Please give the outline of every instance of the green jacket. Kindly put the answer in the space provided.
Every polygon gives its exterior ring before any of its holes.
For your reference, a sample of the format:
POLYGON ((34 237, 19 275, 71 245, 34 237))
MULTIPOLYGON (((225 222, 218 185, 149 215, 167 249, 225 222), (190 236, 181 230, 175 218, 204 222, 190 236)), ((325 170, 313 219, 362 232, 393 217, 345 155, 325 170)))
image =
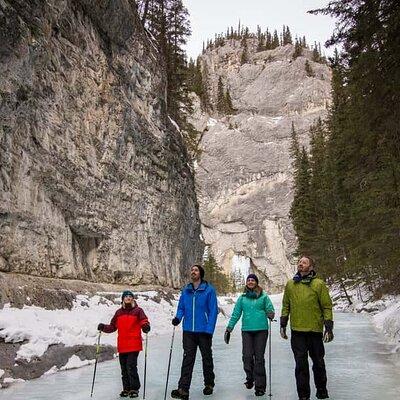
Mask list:
POLYGON ((285 288, 282 305, 281 317, 290 317, 290 325, 292 330, 306 332, 322 332, 324 321, 329 320, 333 321, 332 304, 328 289, 323 280, 317 278, 313 278, 309 281, 295 283, 292 279, 287 283, 285 288))
POLYGON ((249 298, 246 293, 242 294, 238 299, 234 308, 232 315, 228 324, 228 328, 233 329, 243 313, 242 324, 242 331, 250 331, 267 330, 269 325, 268 324, 267 312, 274 312, 274 308, 269 297, 262 289, 256 298, 249 298))

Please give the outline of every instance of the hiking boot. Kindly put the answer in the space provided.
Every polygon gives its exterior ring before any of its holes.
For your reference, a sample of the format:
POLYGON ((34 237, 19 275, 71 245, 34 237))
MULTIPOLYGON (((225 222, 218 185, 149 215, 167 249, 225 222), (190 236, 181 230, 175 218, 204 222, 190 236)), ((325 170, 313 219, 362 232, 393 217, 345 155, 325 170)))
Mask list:
POLYGON ((119 396, 122 397, 129 397, 129 391, 127 390, 123 390, 120 394, 119 396))
POLYGON ((189 398, 189 392, 181 388, 177 388, 179 389, 172 390, 171 395, 172 398, 179 399, 188 400, 189 398))
POLYGON ((139 397, 139 391, 137 390, 131 390, 129 393, 129 397, 131 398, 135 398, 139 397))
POLYGON ((263 390, 259 390, 259 389, 255 391, 255 396, 261 396, 265 395, 265 391, 263 390))
POLYGON ((255 384, 251 381, 248 381, 244 382, 245 387, 248 389, 252 389, 254 385, 255 384))
POLYGON ((317 390, 317 391, 316 395, 317 399, 327 399, 329 398, 327 390, 317 390))
POLYGON ((213 394, 213 386, 209 385, 206 385, 203 390, 203 394, 205 395, 209 395, 213 394))
POLYGON ((300 398, 298 399, 300 400, 310 400, 310 397, 302 397, 300 398))

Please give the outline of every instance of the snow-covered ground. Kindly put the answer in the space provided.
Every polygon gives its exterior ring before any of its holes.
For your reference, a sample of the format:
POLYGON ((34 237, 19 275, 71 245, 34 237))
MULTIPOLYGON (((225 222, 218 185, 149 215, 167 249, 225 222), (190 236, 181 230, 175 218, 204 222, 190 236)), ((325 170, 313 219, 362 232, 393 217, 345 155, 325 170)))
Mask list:
POLYGON ((343 291, 339 286, 335 285, 331 293, 335 306, 336 311, 361 313, 365 313, 369 315, 375 328, 384 335, 385 340, 392 345, 394 361, 400 364, 400 296, 386 295, 378 300, 374 300, 371 294, 366 288, 361 285, 349 285, 347 292, 351 300, 352 304, 349 303, 343 291))
MULTIPOLYGON (((35 306, 25 306, 21 309, 12 307, 7 303, 0 313, 0 337, 7 343, 23 343, 17 352, 16 361, 23 360, 29 361, 42 356, 51 345, 62 344, 69 347, 77 345, 95 345, 98 335, 97 326, 100 322, 109 323, 115 312, 120 306, 120 293, 99 293, 93 296, 83 295, 77 296, 71 309, 49 310, 35 306)), ((152 336, 159 336, 171 332, 171 320, 174 315, 179 297, 176 295, 169 301, 161 297, 154 291, 136 293, 138 305, 143 308, 151 323, 152 336)), ((52 367, 44 374, 52 374, 60 370, 72 369, 87 365, 94 362, 94 360, 82 360, 74 354, 62 368, 52 367)), ((224 314, 229 317, 233 304, 234 298, 219 296, 219 305, 222 311, 221 316, 218 320, 220 325, 227 323, 224 314)), ((102 345, 116 345, 116 333, 102 335, 101 340, 102 345)), ((13 382, 13 378, 7 377, 3 380, 4 371, 0 369, 0 382, 7 383, 13 382)))
MULTIPOLYGON (((382 400, 398 400, 400 391, 400 373, 390 361, 387 346, 380 342, 380 336, 373 328, 367 315, 348 313, 336 313, 336 335, 334 341, 326 345, 326 360, 328 379, 328 388, 331 400, 377 399, 382 400)), ((0 400, 85 400, 89 399, 94 369, 93 366, 54 374, 27 382, 13 385, 8 389, 0 392, 0 400)), ((242 364, 240 327, 234 329, 229 346, 223 342, 224 326, 224 318, 220 317, 221 324, 216 330, 213 340, 213 350, 216 380, 215 394, 209 399, 222 400, 254 400, 254 390, 246 390, 243 384, 245 377, 242 364)), ((272 326, 272 398, 278 400, 297 400, 294 372, 294 363, 290 342, 280 339, 277 323, 272 326)), ((164 398, 167 370, 171 340, 172 326, 168 335, 154 336, 150 332, 148 342, 146 399, 159 400, 164 398)), ((119 363, 116 359, 98 364, 93 400, 116 400, 121 389, 121 377, 119 363)), ((182 342, 181 327, 177 328, 175 334, 167 398, 171 390, 177 387, 182 359, 182 342)), ((190 400, 205 400, 203 393, 203 378, 200 353, 198 354, 194 370, 190 396, 190 400)), ((139 354, 139 375, 143 385, 144 353, 139 354)), ((315 399, 315 390, 312 383, 312 399, 315 399)), ((143 398, 143 386, 139 397, 143 398)), ((268 350, 265 356, 268 365, 268 350)))
MULTIPOLYGON (((7 305, 0 311, 0 337, 6 342, 23 343, 18 350, 16 360, 29 360, 42 356, 51 345, 62 344, 66 346, 83 345, 95 345, 98 333, 97 326, 99 322, 108 323, 120 305, 120 293, 99 293, 91 297, 84 295, 79 295, 74 302, 72 309, 54 310, 49 310, 34 306, 25 306, 21 309, 11 307, 7 305)), ((386 335, 387 339, 393 344, 393 353, 398 355, 400 334, 400 297, 388 297, 375 302, 367 301, 367 295, 355 289, 349 291, 354 305, 349 306, 339 289, 334 288, 332 295, 335 301, 335 308, 339 311, 370 312, 375 326, 386 335)), ((178 295, 169 300, 164 298, 154 291, 136 293, 138 305, 143 308, 151 323, 152 329, 151 333, 153 337, 164 336, 171 331, 171 320, 176 310, 178 295)), ((218 326, 222 327, 226 325, 234 304, 235 297, 219 296, 219 303, 221 313, 218 319, 218 326)), ((78 356, 72 355, 63 367, 52 366, 45 374, 52 374, 60 370, 72 369, 93 363, 95 360, 81 360, 78 356)), ((112 334, 103 334, 101 339, 102 345, 116 345, 116 333, 112 334)), ((279 316, 282 295, 271 296, 279 316)), ((7 383, 13 382, 11 377, 4 377, 4 371, 0 368, 0 382, 7 383)))

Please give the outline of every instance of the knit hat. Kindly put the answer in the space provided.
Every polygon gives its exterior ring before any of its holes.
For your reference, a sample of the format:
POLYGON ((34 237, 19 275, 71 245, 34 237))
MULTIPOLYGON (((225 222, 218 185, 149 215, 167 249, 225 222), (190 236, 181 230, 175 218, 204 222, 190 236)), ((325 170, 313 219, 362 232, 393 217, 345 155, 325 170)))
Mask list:
POLYGON ((203 267, 202 266, 198 264, 195 264, 191 267, 194 268, 192 267, 197 267, 199 270, 201 279, 203 280, 205 275, 205 271, 203 267))
POLYGON ((258 277, 254 274, 249 274, 246 279, 246 283, 248 279, 254 279, 256 282, 258 286, 259 282, 258 277))
POLYGON ((123 301, 126 296, 130 296, 134 297, 134 296, 133 292, 129 290, 125 290, 125 292, 124 290, 121 297, 122 301, 123 301))

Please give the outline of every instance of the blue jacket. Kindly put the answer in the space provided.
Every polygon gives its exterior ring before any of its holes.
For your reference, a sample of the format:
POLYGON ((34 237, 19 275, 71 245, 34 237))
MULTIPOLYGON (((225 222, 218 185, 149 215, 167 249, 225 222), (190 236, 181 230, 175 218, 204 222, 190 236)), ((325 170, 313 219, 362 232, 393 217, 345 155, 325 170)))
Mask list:
POLYGON ((179 320, 183 320, 183 330, 193 332, 214 334, 218 311, 216 292, 212 285, 207 282, 202 281, 197 290, 195 290, 192 283, 183 288, 179 301, 176 316, 179 320))

